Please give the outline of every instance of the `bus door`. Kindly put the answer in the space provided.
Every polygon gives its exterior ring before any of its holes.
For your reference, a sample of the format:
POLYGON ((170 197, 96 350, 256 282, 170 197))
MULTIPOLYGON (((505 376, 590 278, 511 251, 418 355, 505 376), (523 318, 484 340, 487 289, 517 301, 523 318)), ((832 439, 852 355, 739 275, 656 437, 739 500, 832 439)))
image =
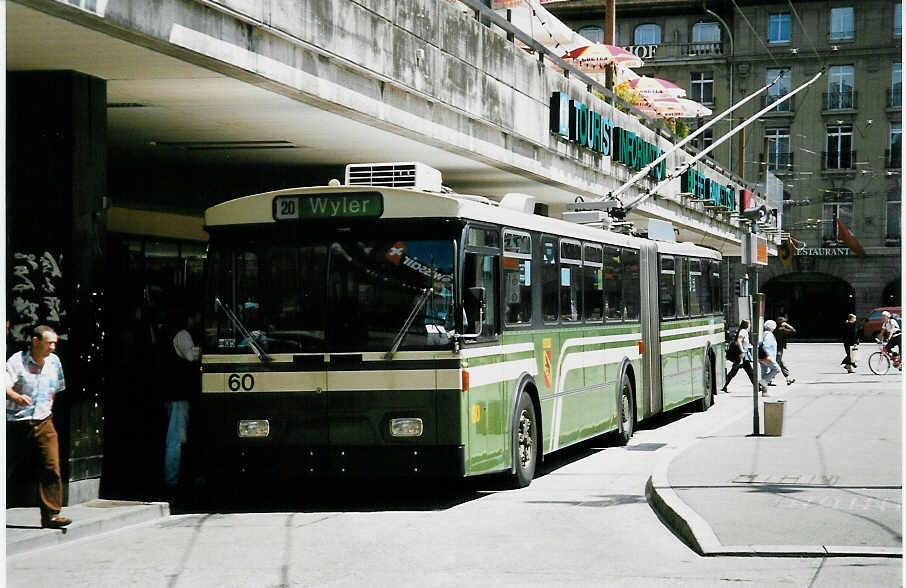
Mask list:
POLYGON ((644 243, 640 249, 641 278, 641 329, 642 339, 645 343, 644 352, 642 359, 644 374, 640 380, 643 390, 637 396, 642 402, 642 414, 646 417, 663 411, 663 396, 661 386, 661 369, 658 300, 658 273, 657 252, 656 243, 644 243))

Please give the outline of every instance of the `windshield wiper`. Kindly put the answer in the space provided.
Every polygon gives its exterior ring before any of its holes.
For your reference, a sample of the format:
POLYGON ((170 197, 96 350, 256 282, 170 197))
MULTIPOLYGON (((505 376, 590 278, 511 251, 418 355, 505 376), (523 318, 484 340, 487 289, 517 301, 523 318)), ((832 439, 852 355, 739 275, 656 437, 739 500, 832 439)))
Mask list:
POLYGON ((404 339, 422 306, 424 305, 428 298, 433 292, 433 288, 425 288, 416 299, 410 312, 404 323, 396 336, 390 349, 383 357, 387 360, 392 359, 404 339))
POLYGON ((245 327, 238 318, 219 298, 215 296, 214 301, 224 312, 234 326, 246 340, 260 361, 268 362, 273 360, 256 342, 254 338, 245 327))

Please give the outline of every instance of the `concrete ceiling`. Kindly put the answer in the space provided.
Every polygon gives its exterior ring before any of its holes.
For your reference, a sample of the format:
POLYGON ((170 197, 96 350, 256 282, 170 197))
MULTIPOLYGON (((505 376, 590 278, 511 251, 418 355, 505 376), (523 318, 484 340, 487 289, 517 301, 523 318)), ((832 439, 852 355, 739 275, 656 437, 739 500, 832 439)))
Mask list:
POLYGON ((7 70, 73 70, 107 80, 109 148, 119 157, 143 161, 150 160, 205 164, 304 166, 340 166, 351 162, 420 161, 443 171, 444 183, 459 191, 499 196, 512 191, 547 194, 546 200, 572 200, 569 193, 493 167, 325 111, 312 106, 15 3, 6 3, 7 70))

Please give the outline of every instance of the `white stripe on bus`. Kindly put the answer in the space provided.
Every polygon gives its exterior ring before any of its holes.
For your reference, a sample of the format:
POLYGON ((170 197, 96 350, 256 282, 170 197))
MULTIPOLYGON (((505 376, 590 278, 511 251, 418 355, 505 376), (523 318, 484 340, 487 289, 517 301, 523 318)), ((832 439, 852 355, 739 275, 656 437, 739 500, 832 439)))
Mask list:
POLYGON ((525 343, 521 343, 484 347, 462 349, 460 353, 461 358, 483 357, 493 355, 500 355, 511 354, 534 350, 534 343, 529 342, 525 343))
POLYGON ((720 326, 713 324, 703 325, 673 329, 661 330, 660 335, 661 337, 678 335, 683 334, 701 332, 705 332, 714 333, 720 326))
POLYGON ((470 385, 471 388, 507 381, 513 380, 519 377, 523 373, 527 373, 535 377, 538 372, 536 360, 532 358, 520 360, 509 361, 468 368, 470 385))
POLYGON ((709 342, 715 344, 724 342, 724 338, 722 334, 709 334, 667 341, 661 341, 661 355, 686 350, 698 348, 703 348, 709 342))

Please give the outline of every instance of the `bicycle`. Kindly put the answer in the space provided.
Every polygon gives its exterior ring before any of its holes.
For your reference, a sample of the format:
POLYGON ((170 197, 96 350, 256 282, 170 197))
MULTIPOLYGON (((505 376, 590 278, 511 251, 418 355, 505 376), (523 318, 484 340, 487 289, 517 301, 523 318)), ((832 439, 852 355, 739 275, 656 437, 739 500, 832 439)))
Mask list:
POLYGON ((869 356, 868 361, 868 366, 871 372, 877 375, 886 375, 892 365, 902 371, 900 354, 890 355, 886 349, 884 344, 878 339, 874 339, 879 345, 880 349, 869 356))

